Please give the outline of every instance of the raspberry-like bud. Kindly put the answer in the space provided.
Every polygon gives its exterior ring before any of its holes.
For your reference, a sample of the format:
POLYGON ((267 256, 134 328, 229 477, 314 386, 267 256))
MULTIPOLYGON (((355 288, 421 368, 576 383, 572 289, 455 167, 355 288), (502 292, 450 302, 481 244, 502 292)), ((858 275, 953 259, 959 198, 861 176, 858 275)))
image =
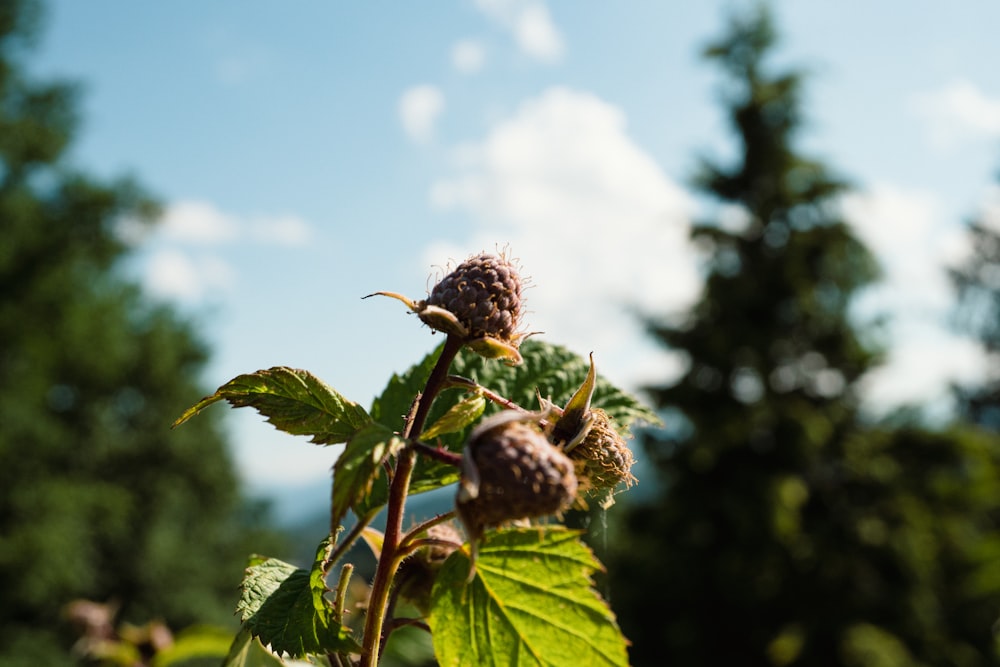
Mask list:
POLYGON ((397 293, 383 292, 376 293, 403 301, 426 324, 432 328, 458 338, 479 354, 491 358, 502 358, 516 364, 522 360, 517 348, 526 336, 519 331, 521 324, 523 284, 516 266, 504 256, 483 253, 471 257, 460 264, 436 284, 426 300, 414 301, 397 293))
POLYGON ((414 605, 426 616, 429 612, 431 591, 438 572, 446 559, 463 543, 464 539, 452 523, 441 523, 433 526, 427 530, 425 537, 441 541, 418 550, 401 564, 398 574, 400 595, 414 605))
POLYGON ((630 471, 634 463, 634 457, 625 440, 614 427, 609 416, 602 410, 595 408, 591 410, 592 421, 589 430, 583 440, 568 453, 573 462, 579 482, 579 492, 598 499, 601 507, 607 507, 613 504, 613 491, 620 483, 624 483, 630 488, 637 480, 630 471))
POLYGON ((489 337, 503 341, 510 341, 516 338, 521 312, 522 283, 516 267, 504 257, 487 254, 481 254, 469 258, 435 285, 425 303, 430 306, 436 306, 452 313, 465 330, 470 339, 489 337))
POLYGON ((478 539, 487 526, 495 526, 518 520, 557 514, 570 506, 577 493, 577 481, 573 462, 561 451, 550 443, 536 426, 527 422, 538 416, 515 411, 505 411, 486 420, 471 434, 463 456, 462 477, 456 500, 456 507, 472 540, 478 539))

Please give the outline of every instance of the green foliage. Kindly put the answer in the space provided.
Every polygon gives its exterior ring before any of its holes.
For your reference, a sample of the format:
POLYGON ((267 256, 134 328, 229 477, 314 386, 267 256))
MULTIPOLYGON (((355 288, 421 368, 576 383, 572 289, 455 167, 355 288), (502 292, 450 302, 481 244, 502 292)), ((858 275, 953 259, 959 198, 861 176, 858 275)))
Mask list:
POLYGON ((247 628, 243 628, 233 642, 229 653, 223 663, 223 667, 285 667, 286 662, 266 648, 256 636, 247 628))
POLYGON ((219 628, 214 626, 191 626, 178 634, 173 644, 166 649, 157 653, 151 661, 151 667, 181 667, 193 660, 210 658, 216 661, 223 659, 228 653, 233 642, 232 633, 226 629, 219 628))
POLYGON ((486 400, 480 395, 473 394, 461 400, 456 403, 430 427, 420 434, 419 438, 424 441, 431 441, 443 435, 454 433, 463 432, 483 415, 486 408, 486 400))
MULTIPOLYGON (((402 535, 402 518, 407 495, 442 487, 466 475, 460 453, 470 430, 485 416, 503 408, 531 420, 543 417, 524 408, 550 396, 558 406, 575 397, 579 424, 590 424, 587 405, 602 408, 624 428, 639 420, 656 421, 655 414, 600 377, 594 382, 590 363, 561 347, 537 342, 526 343, 520 348, 525 367, 515 368, 479 358, 462 349, 468 342, 450 336, 445 343, 403 374, 393 376, 368 413, 305 371, 280 368, 239 376, 183 413, 175 425, 184 423, 208 405, 224 399, 236 407, 254 407, 281 431, 310 436, 317 445, 347 441, 335 465, 331 501, 331 525, 336 536, 349 508, 358 520, 342 541, 323 541, 311 570, 301 570, 278 559, 255 559, 247 571, 238 608, 244 628, 231 649, 226 665, 283 664, 282 654, 313 659, 323 654, 343 664, 360 651, 363 665, 378 663, 385 635, 416 619, 395 619, 395 601, 402 590, 431 592, 430 627, 437 659, 443 664, 503 664, 576 665, 584 655, 595 664, 626 665, 626 643, 609 608, 594 591, 590 575, 602 568, 574 531, 549 526, 491 531, 485 544, 457 545, 454 528, 438 532, 440 516, 402 535), (346 565, 332 605, 326 598, 325 575, 359 537, 368 543, 378 561, 360 647, 341 621, 352 570, 346 565), (388 506, 385 533, 368 526, 382 506, 388 506), (403 560, 408 565, 403 583, 394 580, 403 560), (467 581, 473 554, 478 554, 474 577, 467 581)), ((516 488, 525 499, 532 490, 516 488)))
POLYGON ((226 400, 234 407, 253 407, 278 429, 296 435, 309 435, 313 444, 327 445, 345 442, 353 436, 358 429, 370 423, 371 419, 362 407, 346 399, 307 371, 278 367, 238 376, 187 410, 173 423, 176 428, 206 407, 220 400, 226 400))
POLYGON ((501 666, 544 665, 574 667, 582 664, 595 665, 628 665, 626 647, 613 615, 591 586, 590 575, 602 568, 579 538, 579 533, 558 527, 511 530, 489 534, 479 551, 474 574, 469 581, 470 559, 468 553, 457 550, 445 564, 434 585, 430 620, 437 660, 444 666, 476 665, 501 666))
POLYGON ((846 187, 825 166, 798 153, 793 142, 801 123, 801 73, 768 67, 777 34, 765 8, 739 18, 705 54, 729 75, 724 99, 742 151, 733 166, 704 161, 696 181, 706 195, 746 212, 747 225, 738 231, 706 220, 694 228, 694 237, 709 251, 704 291, 687 320, 678 325, 654 323, 653 331, 664 344, 685 354, 690 364, 678 381, 651 390, 659 407, 670 411, 672 428, 647 439, 647 449, 664 482, 656 499, 628 509, 612 539, 607 561, 618 618, 633 643, 631 658, 634 665, 839 665, 998 664, 992 632, 1000 603, 995 527, 1000 509, 1000 482, 995 473, 1000 447, 991 436, 961 428, 942 432, 873 426, 858 417, 859 380, 880 358, 849 316, 851 297, 878 275, 873 260, 840 217, 834 196, 846 187))
POLYGON ((12 1, 0 9, 0 237, 0 516, 0 664, 66 664, 71 641, 60 619, 62 606, 75 599, 117 600, 122 618, 139 623, 159 616, 175 627, 198 622, 231 622, 231 594, 250 543, 277 549, 278 543, 257 528, 266 514, 260 507, 252 517, 245 506, 218 418, 206 418, 183 432, 169 432, 169 422, 204 389, 197 382, 209 354, 191 324, 170 308, 152 303, 122 275, 120 263, 131 251, 117 231, 124 220, 137 225, 154 225, 157 204, 130 180, 104 180, 73 170, 64 157, 76 134, 76 95, 71 85, 30 81, 21 62, 39 9, 36 2, 12 1))
POLYGON ((335 617, 334 609, 326 597, 324 564, 330 548, 329 540, 325 540, 320 546, 311 570, 304 570, 274 558, 253 558, 248 568, 241 587, 242 594, 236 609, 247 630, 277 654, 287 653, 293 657, 301 657, 307 654, 360 650, 348 632, 335 617))
POLYGON ((344 451, 338 458, 334 467, 334 484, 332 494, 331 520, 335 524, 340 522, 348 509, 355 508, 361 516, 368 512, 367 499, 371 493, 373 484, 390 458, 398 454, 406 443, 385 426, 374 422, 360 429, 350 438, 344 451))
MULTIPOLYGON (((986 219, 969 221, 967 228, 969 254, 960 265, 952 268, 951 277, 959 298, 958 323, 961 329, 976 340, 987 354, 991 368, 1000 367, 1000 286, 995 277, 1000 261, 1000 231, 986 219)), ((996 374, 991 374, 988 379, 977 386, 958 387, 956 391, 960 409, 971 421, 1000 432, 1000 381, 996 380, 996 374)))

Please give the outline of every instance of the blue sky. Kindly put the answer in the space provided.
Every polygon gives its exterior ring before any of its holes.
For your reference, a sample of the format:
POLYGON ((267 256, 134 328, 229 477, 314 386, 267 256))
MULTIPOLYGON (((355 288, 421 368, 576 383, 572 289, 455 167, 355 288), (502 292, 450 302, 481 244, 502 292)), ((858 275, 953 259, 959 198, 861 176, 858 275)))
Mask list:
MULTIPOLYGON (((740 2, 457 0, 437 2, 152 2, 58 0, 48 3, 47 21, 31 66, 37 74, 80 80, 83 123, 72 161, 104 176, 134 173, 166 204, 165 218, 156 232, 140 239, 130 270, 157 297, 195 314, 216 353, 204 379, 214 387, 238 374, 281 364, 309 369, 350 398, 367 405, 392 372, 405 369, 439 342, 395 301, 359 298, 379 289, 423 297, 436 266, 508 244, 534 282, 529 294, 530 328, 583 353, 593 350, 601 371, 628 388, 669 377, 682 363, 646 341, 633 310, 665 314, 688 306, 699 291, 697 253, 685 240, 691 217, 713 212, 738 226, 741 212, 716 208, 691 193, 687 183, 698 155, 732 156, 733 144, 718 99, 720 77, 698 54, 705 42, 721 33, 728 9, 747 6, 740 2)), ((890 363, 871 377, 867 390, 875 411, 911 400, 941 405, 947 381, 983 372, 977 349, 946 331, 951 295, 942 268, 967 252, 960 223, 983 210, 1000 226, 1000 197, 994 176, 1000 167, 999 3, 983 0, 944 4, 927 0, 829 3, 783 1, 774 4, 783 40, 774 62, 808 68, 807 117, 801 148, 827 161, 859 187, 843 201, 844 212, 885 263, 886 281, 864 297, 859 312, 892 314, 890 363)), ((335 453, 276 432, 247 410, 230 414, 237 462, 252 488, 263 491, 326 479, 335 453)))

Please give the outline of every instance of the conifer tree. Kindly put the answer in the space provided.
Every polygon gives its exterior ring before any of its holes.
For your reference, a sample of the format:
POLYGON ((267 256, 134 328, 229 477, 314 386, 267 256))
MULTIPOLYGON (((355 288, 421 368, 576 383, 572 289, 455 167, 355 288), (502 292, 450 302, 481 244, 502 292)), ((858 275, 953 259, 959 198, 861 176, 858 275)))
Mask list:
POLYGON ((142 622, 161 617, 176 628, 197 621, 231 622, 231 599, 251 543, 262 544, 241 516, 245 509, 218 418, 211 415, 188 431, 171 432, 170 423, 201 390, 199 375, 208 353, 190 324, 169 307, 149 303, 137 286, 124 279, 118 264, 130 249, 118 232, 121 221, 149 225, 157 209, 154 203, 134 182, 105 182, 74 169, 65 156, 78 127, 73 86, 32 81, 25 74, 24 60, 40 15, 40 5, 30 0, 2 2, 0 23, 0 462, 0 665, 67 664, 70 636, 62 615, 65 604, 77 598, 114 603, 123 619, 142 622))
POLYGON ((990 374, 980 386, 956 387, 960 410, 973 422, 995 430, 1000 430, 1000 348, 1000 220, 989 220, 989 211, 984 211, 980 217, 969 222, 967 231, 970 253, 963 263, 952 270, 951 275, 959 297, 959 327, 981 344, 990 362, 990 374))
POLYGON ((727 75, 724 102, 741 149, 733 164, 704 160, 695 183, 723 214, 694 226, 693 239, 708 252, 707 274, 702 295, 685 321, 654 322, 653 335, 688 359, 688 368, 676 382, 651 389, 669 427, 646 438, 646 451, 662 482, 657 498, 624 509, 626 529, 609 542, 609 590, 636 665, 852 665, 997 664, 992 632, 1000 596, 1000 580, 988 566, 1000 546, 992 531, 999 511, 996 444, 981 433, 960 429, 944 432, 866 424, 860 417, 859 380, 880 356, 849 317, 850 298, 878 276, 877 264, 840 215, 836 199, 848 186, 819 161, 803 156, 796 146, 802 123, 802 73, 769 66, 777 35, 766 7, 733 21, 725 35, 704 52, 727 75))

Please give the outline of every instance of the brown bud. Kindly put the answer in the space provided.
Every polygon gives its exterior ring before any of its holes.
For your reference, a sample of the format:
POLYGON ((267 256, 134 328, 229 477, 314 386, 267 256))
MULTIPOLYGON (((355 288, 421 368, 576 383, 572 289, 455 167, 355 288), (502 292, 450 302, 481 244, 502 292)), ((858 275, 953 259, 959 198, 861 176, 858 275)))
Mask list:
POLYGON ((536 416, 530 413, 507 411, 485 420, 470 436, 463 459, 463 474, 456 500, 457 510, 473 540, 481 536, 484 529, 517 520, 556 514, 569 507, 577 493, 577 481, 572 461, 561 451, 550 443, 536 425, 529 422, 536 416))

